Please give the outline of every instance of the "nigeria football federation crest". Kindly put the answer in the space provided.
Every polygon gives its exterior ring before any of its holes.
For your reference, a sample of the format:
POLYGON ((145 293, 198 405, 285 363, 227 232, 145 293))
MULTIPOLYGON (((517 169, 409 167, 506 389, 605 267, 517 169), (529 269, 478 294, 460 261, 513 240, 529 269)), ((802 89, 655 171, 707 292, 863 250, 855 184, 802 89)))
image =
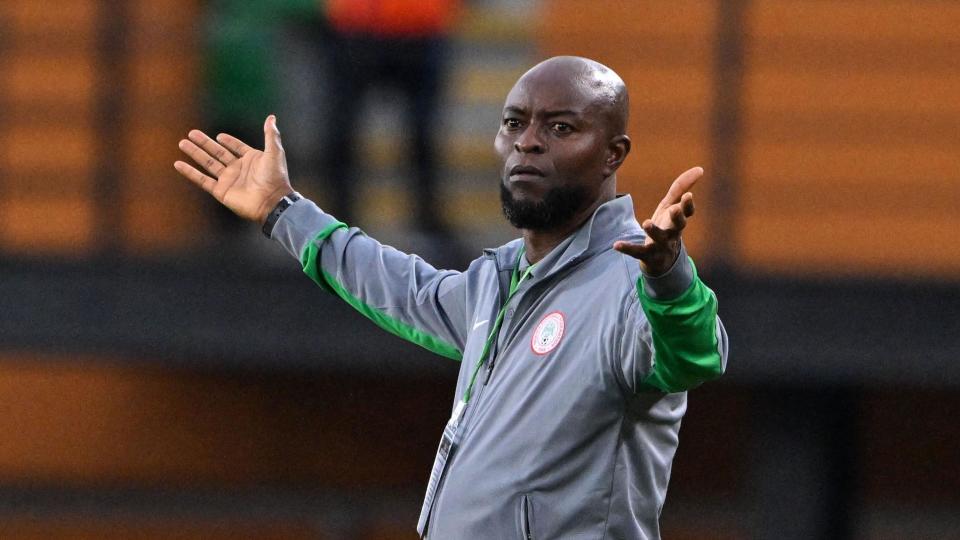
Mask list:
POLYGON ((545 316, 536 327, 531 338, 531 347, 534 353, 541 355, 547 354, 558 346, 564 334, 565 320, 562 312, 556 311, 545 316))

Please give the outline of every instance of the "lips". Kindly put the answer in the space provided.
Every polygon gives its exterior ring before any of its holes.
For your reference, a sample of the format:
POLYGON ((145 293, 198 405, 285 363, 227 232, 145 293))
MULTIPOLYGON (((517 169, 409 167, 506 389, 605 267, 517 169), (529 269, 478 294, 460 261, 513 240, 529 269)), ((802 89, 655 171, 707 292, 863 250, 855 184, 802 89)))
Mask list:
POLYGON ((516 165, 510 169, 510 176, 531 176, 544 177, 545 175, 541 170, 533 166, 529 165, 516 165))

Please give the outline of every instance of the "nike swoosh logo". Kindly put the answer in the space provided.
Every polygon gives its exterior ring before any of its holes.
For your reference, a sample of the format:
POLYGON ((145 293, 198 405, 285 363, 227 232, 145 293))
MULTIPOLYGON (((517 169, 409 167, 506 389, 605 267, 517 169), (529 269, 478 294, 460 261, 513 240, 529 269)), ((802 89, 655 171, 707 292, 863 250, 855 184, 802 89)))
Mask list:
POLYGON ((473 330, 475 330, 481 326, 487 323, 489 319, 481 321, 475 323, 473 327, 473 330))

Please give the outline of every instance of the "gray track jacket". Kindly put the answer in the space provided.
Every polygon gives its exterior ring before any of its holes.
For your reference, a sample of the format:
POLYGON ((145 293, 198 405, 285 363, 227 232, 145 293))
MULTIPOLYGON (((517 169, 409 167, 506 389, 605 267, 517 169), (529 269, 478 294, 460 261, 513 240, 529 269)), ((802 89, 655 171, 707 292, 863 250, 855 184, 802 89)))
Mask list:
POLYGON ((637 261, 611 249, 615 239, 643 240, 629 195, 603 204, 586 224, 530 269, 521 254, 522 239, 485 252, 463 272, 435 269, 416 256, 403 254, 339 222, 306 199, 297 202, 280 217, 272 236, 301 261, 305 272, 324 288, 336 294, 386 330, 462 363, 453 406, 457 409, 473 379, 470 398, 457 424, 455 445, 448 445, 446 467, 435 478, 435 497, 428 496, 422 518, 429 540, 484 539, 659 539, 659 515, 665 496, 681 420, 686 408, 686 390, 724 372, 727 355, 727 336, 716 314, 716 296, 697 278, 694 266, 684 251, 670 272, 657 278, 642 276, 637 261))

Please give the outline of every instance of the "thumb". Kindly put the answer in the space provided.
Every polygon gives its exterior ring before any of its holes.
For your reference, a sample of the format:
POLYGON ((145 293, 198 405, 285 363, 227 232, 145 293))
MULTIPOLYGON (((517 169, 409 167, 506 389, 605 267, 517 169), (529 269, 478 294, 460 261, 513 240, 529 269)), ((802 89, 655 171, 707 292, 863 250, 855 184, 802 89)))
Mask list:
POLYGON ((264 124, 264 130, 265 152, 272 153, 278 153, 283 151, 279 129, 277 127, 276 116, 271 114, 267 118, 264 124))

